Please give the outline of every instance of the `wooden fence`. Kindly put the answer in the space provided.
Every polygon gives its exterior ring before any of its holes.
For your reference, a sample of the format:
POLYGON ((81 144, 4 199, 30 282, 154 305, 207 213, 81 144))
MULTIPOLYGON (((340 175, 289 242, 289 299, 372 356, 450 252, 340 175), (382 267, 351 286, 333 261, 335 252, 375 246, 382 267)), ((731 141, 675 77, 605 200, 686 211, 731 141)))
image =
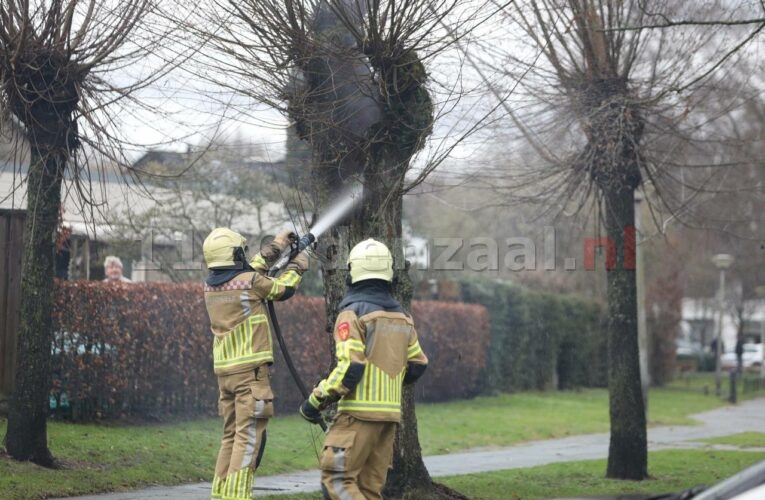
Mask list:
POLYGON ((0 404, 4 401, 13 389, 16 351, 16 337, 19 318, 23 233, 25 214, 25 210, 0 210, 0 404))

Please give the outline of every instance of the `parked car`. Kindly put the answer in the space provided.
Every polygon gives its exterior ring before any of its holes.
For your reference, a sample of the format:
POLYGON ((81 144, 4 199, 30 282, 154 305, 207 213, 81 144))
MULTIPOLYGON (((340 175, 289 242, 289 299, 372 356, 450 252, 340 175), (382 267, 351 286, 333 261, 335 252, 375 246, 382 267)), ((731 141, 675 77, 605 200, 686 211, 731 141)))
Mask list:
POLYGON ((676 341, 676 355, 679 357, 699 357, 703 355, 704 351, 703 347, 700 342, 694 342, 679 337, 676 341))
POLYGON ((71 416, 72 406, 77 401, 70 401, 66 378, 62 366, 62 358, 69 358, 71 363, 74 358, 87 355, 97 358, 116 355, 117 348, 107 343, 94 341, 91 337, 75 332, 69 332, 55 331, 53 341, 51 345, 51 353, 54 366, 51 381, 51 386, 49 394, 49 410, 53 416, 64 418, 71 416))
MULTIPOLYGON (((743 344, 742 363, 742 369, 759 369, 763 362, 763 348, 762 344, 747 343, 743 344)), ((737 357, 734 349, 730 349, 722 354, 720 360, 722 369, 728 371, 735 370, 737 367, 737 357)))

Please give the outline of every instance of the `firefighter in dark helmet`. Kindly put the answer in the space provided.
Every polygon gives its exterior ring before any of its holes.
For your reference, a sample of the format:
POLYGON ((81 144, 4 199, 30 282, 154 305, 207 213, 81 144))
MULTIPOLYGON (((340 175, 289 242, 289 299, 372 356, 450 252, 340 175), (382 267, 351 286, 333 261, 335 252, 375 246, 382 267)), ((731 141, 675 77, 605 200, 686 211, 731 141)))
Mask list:
POLYGON ((287 299, 293 295, 308 264, 307 257, 301 253, 293 258, 278 278, 267 277, 269 265, 289 246, 292 235, 288 230, 279 234, 248 263, 246 240, 242 235, 228 228, 216 228, 206 238, 203 245, 204 258, 210 271, 204 290, 205 301, 212 328, 214 370, 219 384, 219 413, 223 418, 224 428, 212 485, 211 500, 248 500, 254 498, 254 475, 262 457, 266 441, 266 427, 273 414, 273 395, 270 383, 269 367, 273 361, 271 333, 264 301, 287 299))
POLYGON ((420 346, 412 318, 391 295, 390 288, 393 273, 391 252, 384 244, 373 239, 368 239, 356 245, 349 254, 350 286, 339 306, 339 312, 334 329, 337 365, 328 377, 320 382, 300 408, 301 416, 312 423, 319 423, 322 417, 320 412, 329 403, 337 401, 337 414, 326 436, 320 461, 322 488, 325 497, 336 499, 380 499, 392 458, 395 433, 400 420, 402 385, 415 382, 426 369, 427 359, 420 346))

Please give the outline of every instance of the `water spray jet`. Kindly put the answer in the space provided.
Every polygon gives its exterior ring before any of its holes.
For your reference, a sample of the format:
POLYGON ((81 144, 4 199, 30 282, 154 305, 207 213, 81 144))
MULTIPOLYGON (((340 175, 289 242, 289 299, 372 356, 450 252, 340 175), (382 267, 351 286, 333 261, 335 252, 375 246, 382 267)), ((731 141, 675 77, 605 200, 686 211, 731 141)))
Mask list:
MULTIPOLYGON (((320 236, 330 228, 336 224, 352 210, 361 197, 362 190, 360 185, 353 185, 341 194, 313 226, 310 230, 297 240, 289 250, 285 251, 269 269, 269 275, 273 276, 286 267, 290 260, 303 251, 315 241, 320 236)), ((286 364, 304 399, 309 397, 308 389, 300 378, 285 344, 278 322, 274 306, 272 301, 267 301, 267 309, 273 330, 281 349, 286 364)), ((322 429, 326 432, 327 426, 323 420, 320 424, 322 429)))
POLYGON ((352 210, 361 198, 361 186, 352 186, 343 192, 318 220, 309 231, 302 236, 297 241, 289 250, 284 252, 270 268, 269 273, 272 276, 276 274, 286 266, 292 258, 303 251, 315 241, 320 236, 336 224, 352 210))

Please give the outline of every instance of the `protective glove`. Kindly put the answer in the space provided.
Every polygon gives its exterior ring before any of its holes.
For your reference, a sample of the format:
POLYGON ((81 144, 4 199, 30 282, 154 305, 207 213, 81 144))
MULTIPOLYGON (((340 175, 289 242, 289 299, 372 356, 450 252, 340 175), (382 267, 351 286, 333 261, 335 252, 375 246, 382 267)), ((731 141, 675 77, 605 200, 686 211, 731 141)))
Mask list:
POLYGON ((323 422, 320 410, 322 402, 316 395, 312 394, 303 402, 299 408, 299 412, 302 418, 312 424, 319 424, 323 422))
POLYGON ((296 234, 288 229, 285 229, 279 233, 268 243, 261 246, 260 253, 267 262, 272 262, 278 258, 284 250, 288 248, 291 242, 297 239, 296 234))
POLYGON ((279 232, 274 238, 273 243, 278 247, 280 252, 281 252, 287 249, 291 243, 297 242, 297 235, 292 230, 286 229, 279 232))
POLYGON ((309 267, 309 260, 305 252, 301 252, 291 259, 287 267, 287 269, 295 270, 298 274, 302 275, 309 267))

